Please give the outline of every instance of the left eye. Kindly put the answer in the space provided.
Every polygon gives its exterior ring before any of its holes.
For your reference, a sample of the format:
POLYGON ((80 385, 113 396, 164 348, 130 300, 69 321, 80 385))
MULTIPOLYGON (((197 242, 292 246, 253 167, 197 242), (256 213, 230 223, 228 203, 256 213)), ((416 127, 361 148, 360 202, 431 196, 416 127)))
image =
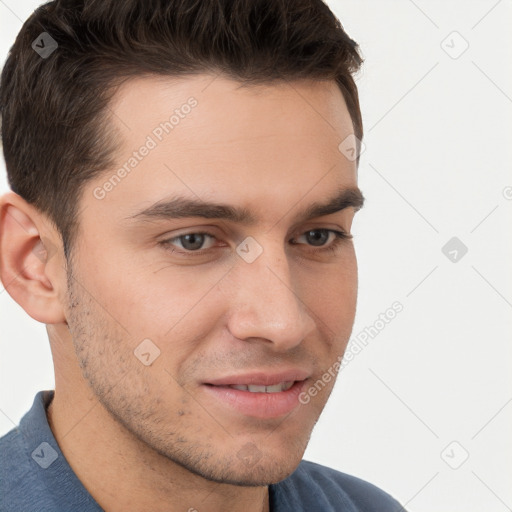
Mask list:
POLYGON ((313 229, 315 230, 310 230, 301 235, 298 239, 305 237, 308 243, 314 246, 324 246, 329 239, 331 235, 335 238, 330 239, 333 241, 337 238, 341 238, 344 237, 344 233, 333 230, 323 229, 313 229))

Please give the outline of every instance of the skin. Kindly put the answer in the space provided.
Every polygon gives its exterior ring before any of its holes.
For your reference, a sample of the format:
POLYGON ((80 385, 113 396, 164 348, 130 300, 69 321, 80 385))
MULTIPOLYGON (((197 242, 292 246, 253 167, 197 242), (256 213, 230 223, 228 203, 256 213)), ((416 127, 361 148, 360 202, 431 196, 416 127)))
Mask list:
POLYGON ((308 371, 306 389, 322 376, 344 351, 356 316, 357 267, 353 241, 343 239, 334 252, 320 251, 334 242, 331 234, 322 246, 313 246, 307 230, 332 229, 350 232, 355 211, 353 207, 305 221, 295 219, 300 211, 315 202, 324 202, 342 187, 357 187, 357 167, 337 147, 354 130, 343 97, 334 82, 300 81, 245 87, 227 78, 201 75, 182 79, 138 78, 122 84, 111 105, 112 121, 123 139, 116 166, 84 186, 79 204, 79 231, 71 262, 65 262, 60 235, 48 218, 11 191, 0 199, 0 275, 6 289, 31 317, 46 324, 55 365, 55 396, 47 412, 50 426, 66 459, 89 492, 105 510, 200 511, 268 511, 268 485, 288 477, 299 464, 313 428, 333 388, 333 379, 306 405, 300 405, 283 417, 263 419, 243 414, 209 397, 202 385, 206 380, 255 370, 270 371, 293 367, 308 371), (199 217, 175 219, 133 219, 135 212, 176 194, 247 208, 257 219, 253 225, 199 217), (93 195, 165 119, 192 95, 199 104, 124 178, 101 200, 93 195), (184 255, 189 246, 176 236, 206 231, 216 238, 205 238, 203 256, 184 255), (246 263, 235 249, 249 235, 264 249, 254 262, 246 263), (161 354, 147 367, 133 352, 144 338, 156 344, 161 354), (171 246, 159 243, 174 237, 171 246))

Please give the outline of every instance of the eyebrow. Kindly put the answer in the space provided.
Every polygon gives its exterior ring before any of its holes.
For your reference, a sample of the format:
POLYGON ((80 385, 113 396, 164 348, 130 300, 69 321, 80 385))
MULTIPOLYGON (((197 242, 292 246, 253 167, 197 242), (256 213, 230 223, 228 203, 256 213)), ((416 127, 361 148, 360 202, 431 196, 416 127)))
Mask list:
MULTIPOLYGON (((210 219, 219 219, 247 225, 254 225, 257 221, 257 217, 252 214, 250 210, 220 203, 209 202, 198 199, 192 199, 181 196, 175 196, 170 199, 160 201, 126 218, 129 219, 146 221, 162 219, 174 219, 194 217, 200 217, 210 219)), ((306 220, 335 213, 350 207, 357 211, 363 207, 365 199, 360 189, 356 187, 342 189, 333 197, 322 203, 316 202, 301 211, 296 215, 296 219, 306 220)))

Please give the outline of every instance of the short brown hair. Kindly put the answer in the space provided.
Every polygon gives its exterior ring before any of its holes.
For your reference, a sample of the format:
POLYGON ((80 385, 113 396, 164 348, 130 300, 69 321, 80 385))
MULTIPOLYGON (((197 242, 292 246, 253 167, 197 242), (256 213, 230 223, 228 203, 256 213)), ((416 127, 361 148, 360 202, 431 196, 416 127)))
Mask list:
POLYGON ((269 83, 284 79, 334 79, 339 85, 353 122, 355 136, 361 140, 363 132, 357 88, 352 76, 363 63, 356 44, 348 35, 323 0, 56 0, 38 7, 23 25, 9 54, 1 75, 0 96, 3 150, 11 189, 48 216, 60 232, 67 258, 76 233, 78 213, 76 209, 83 184, 115 164, 113 158, 119 142, 108 120, 108 107, 118 85, 132 77, 146 75, 191 76, 206 72, 221 73, 244 84, 269 83), (32 46, 45 31, 59 46, 43 59, 32 46))

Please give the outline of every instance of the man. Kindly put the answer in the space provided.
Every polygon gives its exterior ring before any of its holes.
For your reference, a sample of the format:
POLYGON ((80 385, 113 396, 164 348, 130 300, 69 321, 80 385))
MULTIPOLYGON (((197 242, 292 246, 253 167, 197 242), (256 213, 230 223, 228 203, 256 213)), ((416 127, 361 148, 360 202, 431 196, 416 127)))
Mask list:
POLYGON ((46 511, 320 511, 400 511, 397 501, 371 484, 302 459, 310 434, 331 392, 354 321, 357 291, 357 265, 350 231, 354 215, 365 201, 357 185, 358 147, 363 135, 357 91, 351 74, 362 64, 356 46, 321 0, 155 1, 57 0, 40 7, 22 27, 3 70, 1 86, 2 138, 11 191, 0 200, 0 276, 7 291, 31 317, 46 324, 54 361, 56 390, 40 392, 21 424, 1 439, 1 510, 46 511))

